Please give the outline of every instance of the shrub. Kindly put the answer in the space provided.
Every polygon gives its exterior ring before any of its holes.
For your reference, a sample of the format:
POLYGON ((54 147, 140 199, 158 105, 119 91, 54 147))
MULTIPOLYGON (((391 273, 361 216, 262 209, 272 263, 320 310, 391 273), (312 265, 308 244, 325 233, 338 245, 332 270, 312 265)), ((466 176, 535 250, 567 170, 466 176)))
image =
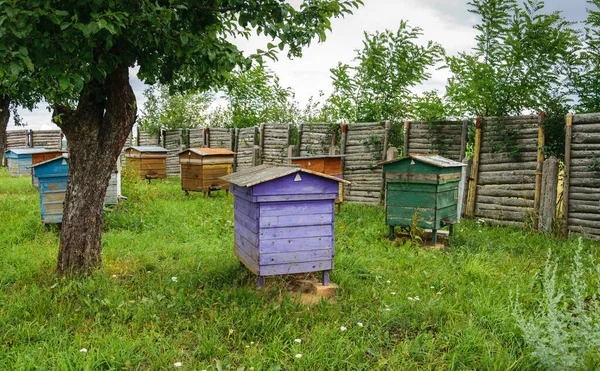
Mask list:
POLYGON ((513 308, 513 313, 526 341, 533 350, 532 355, 540 365, 553 370, 593 369, 600 363, 600 306, 598 301, 600 296, 600 265, 591 263, 589 267, 584 267, 584 261, 581 255, 582 249, 582 241, 580 237, 569 275, 561 278, 566 281, 562 286, 557 275, 558 261, 552 258, 550 249, 544 267, 542 297, 537 310, 531 316, 525 313, 520 305, 518 292, 513 308), (596 275, 596 292, 588 295, 588 285, 586 281, 586 274, 596 275))

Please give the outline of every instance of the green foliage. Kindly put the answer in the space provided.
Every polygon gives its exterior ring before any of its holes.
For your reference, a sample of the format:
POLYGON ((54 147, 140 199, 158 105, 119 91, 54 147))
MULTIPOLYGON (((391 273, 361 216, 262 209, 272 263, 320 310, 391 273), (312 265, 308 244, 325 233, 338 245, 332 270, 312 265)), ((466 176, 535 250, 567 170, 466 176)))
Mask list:
POLYGON ((590 162, 587 166, 589 170, 596 171, 600 171, 600 156, 597 156, 594 151, 592 154, 588 159, 590 160, 590 162))
POLYGON ((568 108, 567 105, 550 101, 544 110, 544 114, 542 124, 545 137, 545 146, 542 148, 546 157, 553 156, 560 160, 564 160, 565 146, 565 118, 568 112, 568 108))
POLYGON ((544 2, 539 0, 527 0, 522 5, 514 0, 501 1, 495 0, 474 0, 468 3, 471 7, 469 11, 481 17, 481 21, 473 27, 478 31, 477 44, 472 53, 461 53, 457 56, 448 57, 445 62, 453 75, 449 80, 447 88, 448 99, 461 116, 496 116, 517 115, 526 110, 541 112, 551 101, 564 103, 568 101, 568 90, 562 86, 566 78, 566 68, 579 43, 571 23, 564 20, 560 12, 544 13, 544 2))
POLYGON ((341 63, 331 70, 334 90, 328 101, 334 110, 333 114, 336 120, 348 122, 373 122, 389 120, 393 122, 399 122, 414 115, 412 104, 415 99, 410 89, 422 83, 430 77, 428 69, 441 60, 444 50, 439 44, 429 41, 424 45, 418 45, 417 40, 422 34, 421 28, 408 26, 407 21, 401 21, 398 30, 394 32, 389 30, 372 34, 364 33, 363 48, 356 51, 355 66, 341 63))
POLYGON ((450 117, 455 116, 454 112, 452 112, 451 108, 445 101, 443 97, 440 97, 437 90, 424 92, 421 96, 416 96, 413 102, 414 118, 418 120, 426 121, 432 124, 436 122, 443 121, 450 117))
POLYGON ((287 46, 288 56, 300 56, 303 46, 310 44, 314 36, 324 41, 326 31, 331 28, 330 18, 346 15, 363 3, 359 0, 319 0, 304 2, 298 7, 278 0, 251 1, 247 0, 219 0, 208 3, 195 1, 169 1, 160 3, 144 0, 135 0, 123 2, 103 1, 22 0, 0 2, 0 41, 2 81, 9 77, 17 79, 26 69, 37 73, 32 90, 41 93, 50 104, 70 102, 82 92, 102 96, 102 90, 95 91, 117 67, 139 65, 139 78, 148 84, 161 83, 182 91, 204 90, 223 82, 235 67, 249 67, 253 60, 261 62, 265 57, 275 59, 278 51, 287 46), (249 37, 253 32, 273 39, 266 48, 246 56, 230 41, 232 37, 249 37))
POLYGON ((531 355, 541 365, 546 368, 556 370, 591 370, 596 368, 600 362, 600 309, 600 265, 582 257, 583 249, 581 238, 576 249, 568 278, 557 275, 558 262, 552 259, 551 251, 549 250, 543 273, 542 286, 542 297, 538 305, 537 311, 533 315, 525 314, 518 296, 513 311, 519 326, 523 332, 523 336, 533 351, 531 355), (590 293, 592 287, 588 287, 588 277, 596 277, 596 293, 590 293))
POLYGON ((519 157, 521 153, 521 145, 516 144, 519 137, 522 127, 510 129, 494 121, 498 121, 501 119, 498 119, 491 122, 489 126, 492 128, 491 132, 495 135, 495 139, 490 141, 490 146, 494 153, 506 153, 515 158, 519 157))
MULTIPOLYGON (((178 179, 148 182, 127 176, 123 178, 123 193, 129 198, 104 212, 103 269, 88 277, 69 280, 56 277, 54 270, 59 239, 56 232, 44 232, 39 213, 39 196, 27 177, 10 178, 5 168, 0 170, 0 345, 0 369, 171 369, 177 361, 187 370, 240 368, 298 370, 332 369, 387 370, 475 369, 482 370, 538 370, 511 314, 510 288, 521 287, 519 299, 525 315, 533 316, 540 290, 545 255, 549 246, 561 261, 572 255, 572 243, 514 229, 480 226, 469 221, 457 225, 448 251, 419 249, 401 241, 388 241, 383 208, 347 203, 336 217, 335 266, 331 278, 338 286, 335 301, 304 305, 294 297, 292 277, 267 277, 265 290, 256 290, 255 277, 240 265, 233 251, 233 199, 219 191, 207 199, 196 193, 185 196, 178 179)), ((596 261, 600 260, 598 243, 585 242, 585 252, 596 261)), ((587 282, 593 282, 599 276, 596 272, 587 282)))
POLYGON ((589 113, 600 112, 600 91, 597 86, 600 86, 600 0, 588 0, 588 3, 593 7, 587 8, 588 14, 582 38, 583 47, 580 53, 574 54, 570 66, 570 77, 574 92, 578 96, 578 101, 576 107, 579 113, 589 113))
POLYGON ((212 94, 191 92, 184 93, 178 92, 170 92, 168 87, 164 85, 156 85, 148 88, 143 92, 147 100, 144 104, 143 115, 138 122, 139 127, 151 134, 158 135, 161 129, 176 129, 204 127, 208 124, 207 111, 213 99, 212 94))
POLYGON ((224 121, 224 117, 229 118, 230 122, 224 126, 243 128, 257 126, 264 123, 274 123, 283 124, 294 123, 297 118, 297 109, 292 90, 288 87, 282 87, 279 82, 279 77, 271 71, 259 66, 247 70, 237 71, 229 77, 226 84, 225 95, 230 106, 214 115, 213 122, 224 121))

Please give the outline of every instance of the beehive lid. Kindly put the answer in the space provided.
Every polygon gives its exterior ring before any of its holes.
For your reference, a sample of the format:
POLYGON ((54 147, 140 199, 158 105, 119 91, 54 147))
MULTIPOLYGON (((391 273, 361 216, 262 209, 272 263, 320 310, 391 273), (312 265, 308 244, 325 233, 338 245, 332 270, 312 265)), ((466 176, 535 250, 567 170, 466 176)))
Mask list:
POLYGON ((333 158, 342 158, 346 156, 344 155, 313 155, 315 156, 311 156, 293 157, 289 157, 290 160, 301 160, 308 159, 306 160, 314 159, 333 158))
POLYGON ((67 155, 66 153, 62 155, 49 160, 32 165, 32 167, 37 167, 41 166, 45 164, 51 163, 51 162, 63 159, 67 159, 68 161, 68 153, 67 155))
POLYGON ((48 152, 50 150, 48 150, 44 148, 12 148, 6 151, 6 153, 11 152, 12 152, 18 155, 25 154, 32 154, 48 152))
POLYGON ((351 184, 348 181, 321 173, 301 168, 297 166, 260 165, 260 166, 247 169, 221 177, 221 179, 238 186, 243 187, 249 187, 283 177, 295 173, 302 172, 337 181, 342 183, 351 184))
POLYGON ((405 160, 409 158, 413 160, 419 161, 440 168, 444 168, 463 167, 467 165, 441 156, 437 154, 409 154, 408 156, 401 158, 382 162, 379 164, 384 165, 389 164, 405 160))
POLYGON ((236 153, 234 152, 224 148, 190 148, 185 150, 178 153, 178 155, 181 154, 188 152, 188 151, 197 154, 201 156, 218 155, 233 155, 236 153))
POLYGON ((131 146, 126 148, 126 150, 132 149, 139 152, 146 153, 165 153, 169 152, 165 148, 158 146, 131 146))

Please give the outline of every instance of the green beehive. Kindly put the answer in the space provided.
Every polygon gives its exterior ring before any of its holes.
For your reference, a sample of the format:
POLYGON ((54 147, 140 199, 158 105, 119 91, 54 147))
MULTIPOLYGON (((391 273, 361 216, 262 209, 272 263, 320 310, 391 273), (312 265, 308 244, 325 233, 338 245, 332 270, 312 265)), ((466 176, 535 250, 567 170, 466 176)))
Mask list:
POLYGON ((401 226, 409 227, 415 224, 419 227, 432 229, 432 243, 437 244, 437 230, 447 225, 451 227, 457 220, 458 188, 463 164, 437 155, 411 154, 409 156, 399 159, 383 162, 383 170, 385 175, 386 195, 386 223, 390 228, 390 240, 394 235, 394 226, 401 226))

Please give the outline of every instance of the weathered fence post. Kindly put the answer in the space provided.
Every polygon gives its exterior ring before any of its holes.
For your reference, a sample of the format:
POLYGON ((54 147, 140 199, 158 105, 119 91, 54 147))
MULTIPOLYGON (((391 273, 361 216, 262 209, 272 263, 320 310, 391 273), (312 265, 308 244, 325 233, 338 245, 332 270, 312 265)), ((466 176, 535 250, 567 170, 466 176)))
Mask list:
POLYGON ((261 150, 260 146, 256 145, 253 146, 252 157, 252 166, 257 166, 261 164, 261 158, 260 153, 261 155, 261 150))
POLYGON ((388 161, 392 160, 397 159, 399 154, 399 150, 395 147, 389 147, 387 151, 385 160, 388 161))
POLYGON ((469 158, 465 158, 461 162, 467 165, 461 168, 461 180, 459 184, 458 192, 457 209, 457 223, 461 219, 466 207, 467 201, 467 197, 470 182, 469 182, 473 160, 469 158))
POLYGON ((573 119, 573 115, 569 113, 566 117, 566 129, 565 144, 564 167, 563 192, 562 223, 561 227, 562 235, 566 237, 568 233, 569 197, 570 178, 571 158, 572 125, 573 119))
POLYGON ((462 122, 461 135, 460 152, 459 157, 459 161, 463 161, 465 157, 466 151, 466 147, 468 136, 468 125, 469 123, 467 119, 462 122))
MULTIPOLYGON (((348 126, 349 125, 345 123, 341 125, 342 133, 340 147, 340 153, 342 156, 346 154, 347 136, 348 126)), ((345 164, 345 160, 343 156, 342 158, 342 169, 344 169, 345 164)))
POLYGON ((206 148, 210 148, 210 128, 208 127, 206 127, 204 131, 204 145, 206 148))
POLYGON ((538 229, 545 232, 551 232, 556 211, 556 205, 558 181, 558 160, 554 157, 550 157, 544 161, 541 189, 541 196, 538 229))
POLYGON ((239 144, 240 130, 239 128, 235 128, 233 131, 232 151, 235 152, 234 156, 234 160, 232 172, 236 172, 237 170, 238 156, 238 148, 239 144))
POLYGON ((537 228, 539 224, 540 207, 542 190, 542 174, 543 170, 544 158, 543 148, 545 143, 545 139, 543 127, 542 122, 546 114, 543 112, 538 113, 538 145, 536 171, 536 178, 534 198, 534 226, 537 228))
POLYGON ((298 134, 296 146, 295 155, 296 156, 300 157, 301 155, 301 149, 302 137, 304 129, 304 124, 300 124, 298 130, 298 134))
POLYGON ((402 155, 407 156, 409 152, 409 145, 410 125, 410 121, 406 120, 404 124, 404 130, 403 134, 404 138, 404 143, 402 155))
POLYGON ((473 160, 471 168, 471 174, 469 179, 469 183, 467 199, 467 204, 465 212, 465 216, 471 218, 474 216, 475 206, 475 201, 477 189, 477 183, 479 170, 479 166, 481 146, 481 142, 483 121, 483 117, 478 117, 476 123, 476 127, 474 149, 473 160))

